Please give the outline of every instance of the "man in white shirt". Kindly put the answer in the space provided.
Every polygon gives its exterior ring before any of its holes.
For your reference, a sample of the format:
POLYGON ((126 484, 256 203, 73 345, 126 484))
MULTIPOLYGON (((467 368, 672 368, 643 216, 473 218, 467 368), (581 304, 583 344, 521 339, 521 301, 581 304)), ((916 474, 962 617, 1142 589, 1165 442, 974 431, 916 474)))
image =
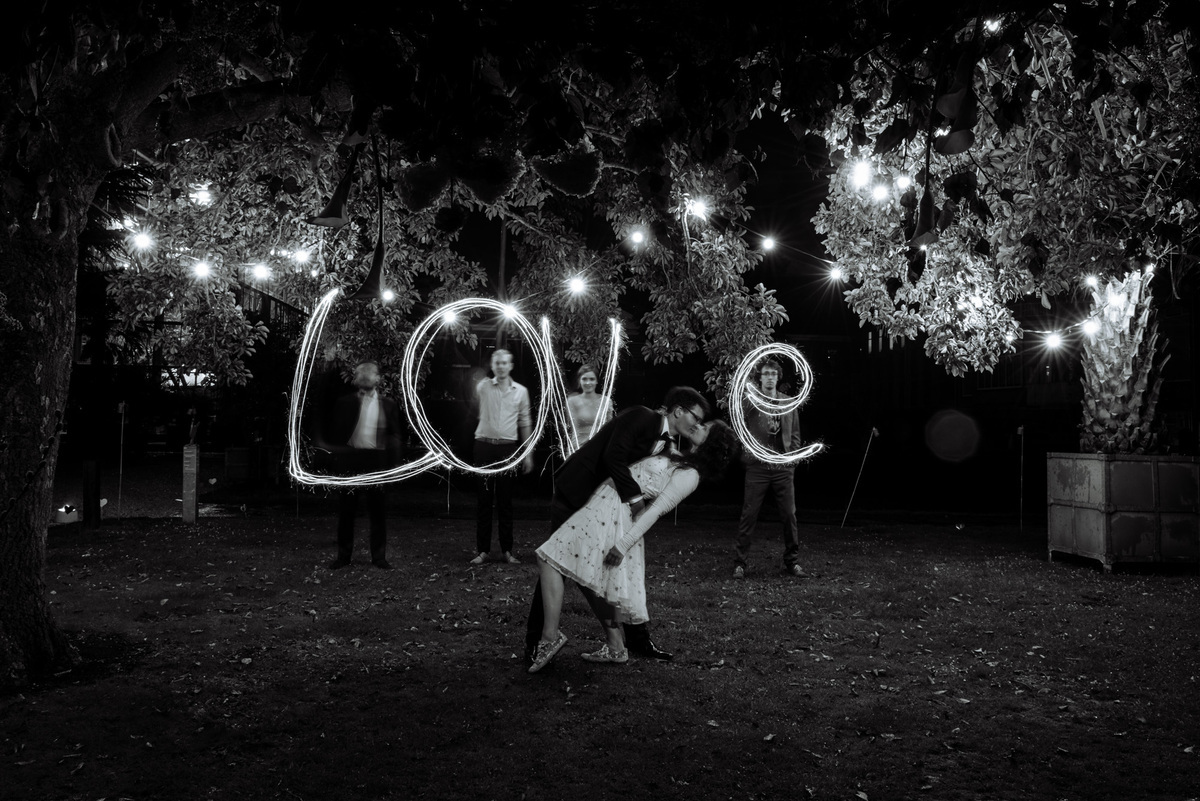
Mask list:
MULTIPOLYGON (((364 360, 355 367, 352 383, 357 390, 340 398, 335 408, 333 441, 341 446, 335 451, 340 473, 354 475, 384 470, 400 463, 401 437, 398 404, 377 391, 381 378, 378 363, 364 360)), ((360 495, 366 497, 370 525, 370 548, 372 563, 383 570, 392 568, 386 558, 386 519, 384 486, 378 484, 369 486, 347 487, 340 491, 338 509, 338 556, 330 565, 333 570, 348 566, 352 556, 355 520, 360 495)))
MULTIPOLYGON (((492 354, 491 365, 494 377, 481 380, 475 388, 479 409, 479 422, 475 432, 474 465, 483 467, 495 465, 509 460, 532 434, 530 397, 527 388, 511 379, 513 356, 508 350, 498 349, 492 354)), ((477 531, 476 554, 470 564, 484 564, 491 552, 493 506, 495 507, 500 545, 504 561, 514 565, 520 562, 513 554, 513 510, 512 506, 513 476, 512 470, 479 476, 477 496, 477 531)), ((521 470, 528 475, 534 468, 532 454, 528 454, 523 461, 521 470)))

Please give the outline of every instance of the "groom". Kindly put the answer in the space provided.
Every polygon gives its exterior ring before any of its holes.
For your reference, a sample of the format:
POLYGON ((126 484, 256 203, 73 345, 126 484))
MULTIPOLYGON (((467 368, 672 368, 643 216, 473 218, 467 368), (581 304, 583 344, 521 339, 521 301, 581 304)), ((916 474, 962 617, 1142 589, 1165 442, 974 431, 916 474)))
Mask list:
MULTIPOLYGON (((630 465, 673 445, 677 448, 680 436, 703 424, 710 411, 709 405, 700 393, 689 387, 675 387, 668 392, 664 401, 665 415, 641 406, 630 407, 606 424, 569 457, 555 474, 555 487, 551 510, 551 532, 557 530, 574 512, 583 507, 600 484, 611 478, 622 501, 630 506, 631 518, 636 519, 646 505, 646 499, 630 472, 630 465)), ((626 645, 632 654, 670 661, 673 654, 660 650, 651 642, 648 622, 640 624, 624 623, 626 645)), ((543 621, 543 604, 540 579, 536 586, 527 623, 526 658, 531 661, 541 636, 543 621)))

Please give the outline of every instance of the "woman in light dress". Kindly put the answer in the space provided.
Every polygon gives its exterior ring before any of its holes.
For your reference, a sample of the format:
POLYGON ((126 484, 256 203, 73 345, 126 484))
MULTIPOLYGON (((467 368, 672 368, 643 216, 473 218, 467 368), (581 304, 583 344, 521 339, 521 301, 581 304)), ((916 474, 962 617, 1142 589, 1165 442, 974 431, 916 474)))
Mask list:
POLYGON ((567 405, 572 423, 575 439, 572 450, 576 449, 590 438, 593 431, 601 426, 613 417, 612 404, 597 392, 599 383, 597 370, 589 364, 583 364, 576 373, 576 386, 578 393, 567 397, 567 405))
POLYGON ((628 660, 620 622, 643 623, 648 620, 644 579, 645 565, 643 535, 662 516, 691 494, 702 480, 719 477, 737 450, 737 439, 731 429, 721 421, 714 421, 686 436, 692 448, 685 456, 670 450, 642 459, 631 466, 631 473, 648 499, 654 497, 635 522, 630 517, 629 506, 621 501, 610 479, 599 486, 585 505, 572 515, 537 551, 545 615, 541 639, 530 672, 541 670, 565 644, 567 637, 558 630, 566 578, 578 583, 602 626, 607 641, 596 651, 581 655, 588 662, 623 663, 628 660))

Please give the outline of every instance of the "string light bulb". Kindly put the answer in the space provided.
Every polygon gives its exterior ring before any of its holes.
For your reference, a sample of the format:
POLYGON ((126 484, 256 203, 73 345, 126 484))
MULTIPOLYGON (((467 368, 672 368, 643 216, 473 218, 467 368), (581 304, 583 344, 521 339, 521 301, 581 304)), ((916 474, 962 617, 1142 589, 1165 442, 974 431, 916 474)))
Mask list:
POLYGON ((586 283, 582 277, 574 276, 568 282, 568 286, 571 292, 575 294, 580 294, 584 292, 586 288, 586 283))
POLYGON ((152 247, 154 243, 152 238, 147 232, 137 232, 133 238, 133 245, 139 250, 146 250, 152 247))
POLYGON ((761 246, 764 251, 773 251, 776 245, 774 238, 767 236, 769 237, 764 237, 761 243, 761 246))
POLYGON ((858 188, 865 187, 870 181, 872 174, 872 169, 870 163, 866 161, 859 161, 854 165, 851 175, 851 179, 854 186, 858 188))
POLYGON ((194 275, 201 279, 209 277, 211 273, 211 269, 209 264, 205 262, 198 262, 193 268, 194 275))
POLYGON ((271 276, 271 271, 269 267, 262 263, 258 263, 252 266, 252 274, 255 279, 262 281, 268 280, 271 276))

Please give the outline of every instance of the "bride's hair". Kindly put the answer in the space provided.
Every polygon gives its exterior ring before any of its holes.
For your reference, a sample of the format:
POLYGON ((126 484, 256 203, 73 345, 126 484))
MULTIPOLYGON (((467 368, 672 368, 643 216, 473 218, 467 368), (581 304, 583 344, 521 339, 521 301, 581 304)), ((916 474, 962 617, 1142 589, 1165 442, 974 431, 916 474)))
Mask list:
POLYGON ((730 426, 720 420, 715 420, 710 423, 709 433, 704 443, 692 452, 671 457, 682 465, 697 470, 702 481, 714 481, 720 479, 731 460, 737 456, 740 446, 737 438, 730 426))

